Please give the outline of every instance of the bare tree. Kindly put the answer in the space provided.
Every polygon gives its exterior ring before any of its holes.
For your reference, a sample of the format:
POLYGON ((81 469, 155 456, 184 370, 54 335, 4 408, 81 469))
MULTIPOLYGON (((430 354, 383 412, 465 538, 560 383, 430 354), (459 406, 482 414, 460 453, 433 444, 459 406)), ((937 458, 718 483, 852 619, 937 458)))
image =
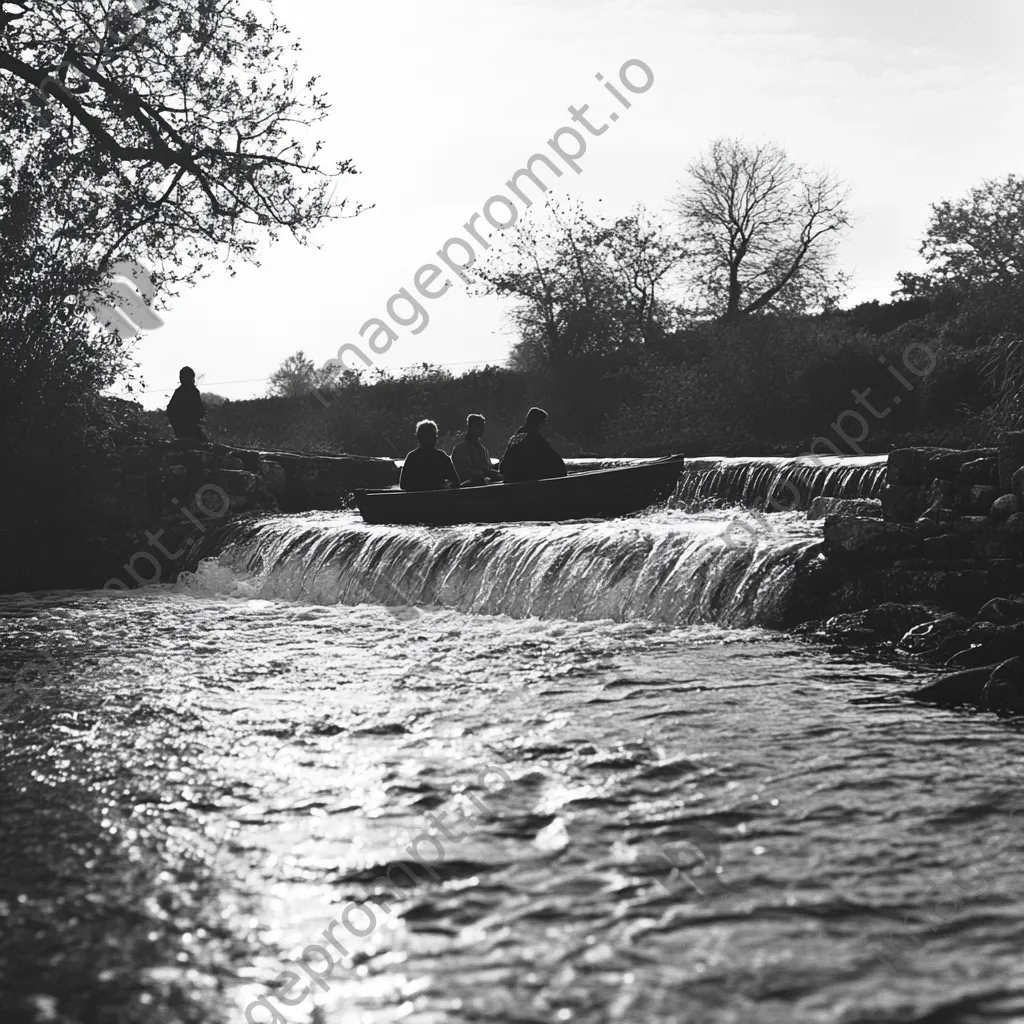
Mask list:
POLYGON ((675 197, 675 205, 685 227, 696 273, 693 281, 702 295, 704 305, 723 320, 734 320, 757 312, 784 311, 796 312, 836 302, 844 280, 833 268, 838 233, 851 223, 845 206, 850 190, 829 171, 813 172, 791 161, 781 146, 770 143, 752 145, 737 139, 720 138, 689 167, 690 180, 675 197))

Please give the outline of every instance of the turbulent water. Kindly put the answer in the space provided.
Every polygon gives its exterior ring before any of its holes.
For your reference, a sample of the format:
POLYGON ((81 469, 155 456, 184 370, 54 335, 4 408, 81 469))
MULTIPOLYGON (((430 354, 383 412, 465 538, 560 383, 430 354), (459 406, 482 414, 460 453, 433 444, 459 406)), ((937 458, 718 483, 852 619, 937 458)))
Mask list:
POLYGON ((71 1023, 287 1020, 295 1024, 528 1022, 849 1024, 888 1021, 1024 1021, 1024 834, 1017 834, 1017 768, 1024 742, 1013 721, 917 707, 905 697, 918 681, 910 670, 859 663, 768 630, 800 559, 817 557, 817 527, 791 515, 768 516, 755 544, 730 547, 723 530, 745 512, 664 510, 618 522, 427 530, 362 527, 350 514, 273 517, 225 533, 177 584, 124 593, 53 593, 0 598, 1 663, 19 698, 7 708, 0 827, 0 1020, 71 1023))
POLYGON ((881 493, 887 456, 838 457, 834 456, 812 457, 808 455, 798 459, 779 457, 749 458, 707 458, 687 460, 685 472, 679 486, 675 503, 683 507, 690 507, 696 504, 719 506, 740 505, 751 508, 772 508, 789 511, 807 509, 815 497, 876 497, 881 493))
POLYGON ((613 521, 449 527, 366 527, 354 513, 272 517, 232 526, 205 543, 195 557, 217 552, 220 564, 252 580, 252 596, 327 604, 437 604, 474 613, 564 619, 652 620, 664 623, 713 622, 725 625, 773 624, 783 615, 797 567, 820 551, 820 530, 796 514, 754 520, 742 511, 694 514, 668 509, 647 516, 613 521))

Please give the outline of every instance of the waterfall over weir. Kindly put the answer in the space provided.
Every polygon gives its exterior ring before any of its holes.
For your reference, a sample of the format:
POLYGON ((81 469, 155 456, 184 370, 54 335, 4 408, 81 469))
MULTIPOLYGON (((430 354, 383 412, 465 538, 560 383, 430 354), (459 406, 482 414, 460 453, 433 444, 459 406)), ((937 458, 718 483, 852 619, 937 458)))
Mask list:
POLYGON ((883 485, 887 456, 840 457, 832 456, 813 457, 806 455, 798 458, 771 457, 757 458, 700 458, 687 461, 672 504, 682 508, 741 506, 772 510, 769 503, 773 498, 781 510, 806 510, 815 497, 870 498, 879 496, 883 485))
POLYGON ((178 585, 183 589, 315 604, 439 605, 475 613, 554 619, 652 620, 676 624, 712 622, 730 626, 773 625, 783 622, 798 564, 815 555, 819 546, 817 527, 796 514, 775 516, 780 528, 746 546, 729 546, 722 535, 733 517, 721 512, 696 515, 670 510, 645 516, 619 520, 439 528, 366 526, 351 513, 281 516, 230 524, 192 553, 195 575, 184 574, 178 585))

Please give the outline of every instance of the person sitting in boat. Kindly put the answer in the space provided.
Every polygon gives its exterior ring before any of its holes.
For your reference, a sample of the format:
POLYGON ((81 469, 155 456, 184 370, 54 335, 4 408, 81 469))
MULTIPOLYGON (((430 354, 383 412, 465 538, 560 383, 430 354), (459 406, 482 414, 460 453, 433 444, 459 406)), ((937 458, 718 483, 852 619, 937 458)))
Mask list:
POLYGON ((454 488, 460 487, 460 480, 450 457, 442 450, 437 449, 438 427, 433 420, 422 420, 417 425, 415 433, 420 446, 408 453, 405 459, 399 482, 401 489, 411 491, 436 490, 442 489, 446 481, 454 488))
POLYGON ((563 459, 540 433, 547 420, 547 412, 534 406, 528 412, 525 423, 510 439, 499 467, 506 483, 527 481, 555 477, 567 476, 567 468, 563 459))
POLYGON ((479 414, 471 414, 467 417, 465 437, 454 446, 451 459, 463 485, 475 486, 502 479, 501 473, 493 467, 487 448, 481 443, 486 424, 485 417, 479 414))

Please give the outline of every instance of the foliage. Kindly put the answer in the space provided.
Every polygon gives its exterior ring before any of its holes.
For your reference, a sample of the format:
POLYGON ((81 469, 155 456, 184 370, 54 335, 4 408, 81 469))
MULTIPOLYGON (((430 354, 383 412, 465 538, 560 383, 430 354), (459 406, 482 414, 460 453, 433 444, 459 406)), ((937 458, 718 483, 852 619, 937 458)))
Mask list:
MULTIPOLYGON (((848 389, 839 408, 815 401, 814 390, 821 383, 806 379, 806 375, 836 357, 854 336, 841 324, 822 319, 767 316, 745 321, 697 325, 677 335, 673 344, 688 351, 685 359, 668 359, 662 354, 648 356, 624 376, 639 377, 640 403, 624 406, 607 421, 608 454, 729 451, 795 447, 828 426, 829 420, 850 403, 848 389)), ((844 383, 859 383, 841 368, 844 383)))
POLYGON ((50 238, 43 226, 50 214, 48 182, 37 159, 26 159, 17 173, 0 177, 0 335, 4 339, 0 357, 0 431, 15 418, 49 417, 53 405, 77 400, 81 396, 97 393, 129 368, 129 359, 118 335, 102 333, 83 310, 68 301, 69 293, 83 293, 98 283, 95 273, 83 261, 82 249, 68 238, 50 238))
POLYGON ((986 382, 994 395, 994 401, 986 411, 986 418, 998 429, 1024 429, 1024 340, 1018 337, 1007 344, 994 346, 995 350, 984 366, 986 382))
POLYGON ((875 336, 883 335, 900 327, 906 323, 926 315, 931 311, 932 305, 931 301, 923 296, 882 303, 878 299, 861 303, 848 310, 835 310, 834 315, 845 319, 854 330, 863 329, 875 336))
POLYGON ((307 395, 317 390, 328 387, 338 379, 341 373, 341 368, 335 365, 318 368, 313 360, 307 358, 301 349, 284 360, 281 365, 270 377, 267 392, 269 396, 296 397, 307 395))
POLYGON ((903 272, 897 275, 901 292, 910 297, 947 292, 962 295, 990 286, 1019 289, 1024 277, 1024 179, 1011 174, 1004 180, 987 180, 957 201, 944 200, 932 205, 931 220, 919 250, 928 266, 926 274, 903 272))
POLYGON ((634 347, 663 332, 663 321, 671 316, 671 308, 662 297, 662 287, 681 259, 681 246, 640 207, 611 224, 599 216, 586 213, 578 201, 567 205, 550 199, 543 208, 529 212, 490 250, 487 261, 476 271, 485 283, 483 292, 517 298, 511 318, 521 337, 513 352, 513 366, 557 372, 586 359, 607 357, 634 347))
POLYGON ((783 148, 771 143, 752 145, 737 139, 719 138, 689 168, 690 181, 680 191, 674 201, 693 250, 691 280, 704 310, 721 319, 733 320, 759 312, 802 313, 816 308, 833 309, 840 296, 844 279, 833 270, 836 236, 851 223, 845 207, 849 190, 831 172, 812 172, 790 160, 783 148))
POLYGON ((156 0, 135 17, 127 3, 108 4, 105 0, 25 0, 0 13, 0 109, 5 125, 0 177, 15 172, 29 153, 41 159, 47 179, 64 183, 52 194, 52 212, 43 230, 50 238, 69 238, 88 247, 94 267, 101 270, 122 259, 143 259, 161 265, 163 286, 190 279, 214 256, 253 258, 259 237, 285 230, 302 240, 324 219, 339 215, 345 204, 332 198, 337 176, 354 172, 347 159, 327 171, 318 164, 321 143, 308 138, 308 129, 326 116, 327 105, 312 79, 300 84, 284 28, 261 2, 255 12, 237 0, 156 0))
POLYGON ((131 370, 130 345, 116 333, 100 331, 83 296, 111 297, 108 270, 119 261, 147 260, 159 266, 163 298, 179 283, 192 281, 211 257, 253 259, 258 238, 287 230, 302 242, 322 220, 340 215, 346 203, 332 198, 337 176, 354 172, 347 160, 327 171, 318 164, 320 144, 307 138, 310 128, 326 115, 326 101, 314 91, 315 81, 299 84, 283 28, 272 16, 261 17, 235 0, 159 0, 134 19, 129 4, 102 0, 28 1, 0 9, 0 113, 6 126, 0 144, 0 330, 0 427, 17 417, 37 415, 57 394, 63 402, 83 401, 131 370))

